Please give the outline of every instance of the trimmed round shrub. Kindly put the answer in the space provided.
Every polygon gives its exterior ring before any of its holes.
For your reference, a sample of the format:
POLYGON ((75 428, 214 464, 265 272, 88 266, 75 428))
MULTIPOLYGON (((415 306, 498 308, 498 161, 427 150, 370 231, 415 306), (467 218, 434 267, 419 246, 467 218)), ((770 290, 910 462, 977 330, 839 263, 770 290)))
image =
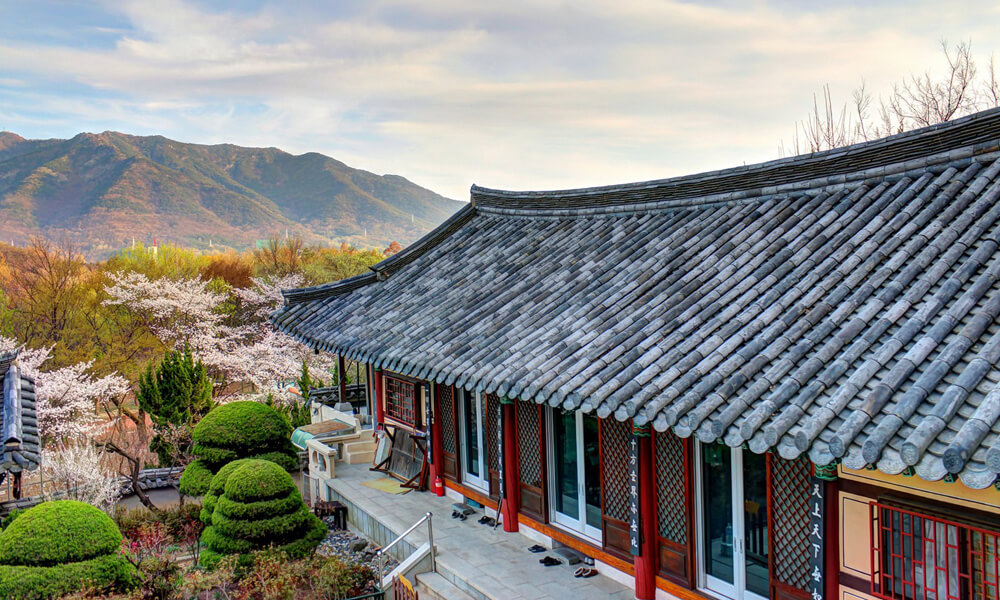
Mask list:
POLYGON ((46 598, 63 595, 82 588, 102 590, 114 590, 128 588, 135 583, 135 569, 120 552, 122 536, 117 526, 109 516, 89 504, 72 500, 60 500, 43 503, 24 512, 0 534, 0 597, 23 599, 46 598))
POLYGON ((290 440, 291 428, 283 416, 272 408, 260 403, 251 401, 238 401, 216 407, 205 416, 194 428, 192 434, 193 442, 192 453, 198 458, 187 467, 181 477, 180 492, 190 496, 200 496, 207 492, 213 475, 224 465, 243 458, 255 458, 272 461, 288 471, 295 470, 298 464, 296 451, 290 440))
POLYGON ((181 494, 192 496, 199 496, 204 494, 211 482, 214 475, 205 463, 200 460, 195 460, 188 464, 182 473, 179 482, 179 490, 181 494))
POLYGON ((201 564, 212 569, 223 555, 245 555, 272 545, 296 558, 312 552, 326 535, 326 525, 308 510, 290 475, 274 462, 256 459, 246 459, 224 466, 213 480, 203 506, 212 506, 210 524, 202 534, 202 541, 206 547, 201 556, 201 564))
POLYGON ((205 525, 211 525, 213 512, 219 497, 223 494, 225 484, 230 474, 245 463, 251 459, 240 459, 224 465, 212 479, 203 497, 200 518, 205 525))
POLYGON ((108 555, 88 560, 49 567, 14 566, 6 565, 0 566, 0 597, 11 600, 38 600, 62 597, 82 589, 98 591, 117 591, 134 587, 137 581, 135 568, 121 556, 108 555))

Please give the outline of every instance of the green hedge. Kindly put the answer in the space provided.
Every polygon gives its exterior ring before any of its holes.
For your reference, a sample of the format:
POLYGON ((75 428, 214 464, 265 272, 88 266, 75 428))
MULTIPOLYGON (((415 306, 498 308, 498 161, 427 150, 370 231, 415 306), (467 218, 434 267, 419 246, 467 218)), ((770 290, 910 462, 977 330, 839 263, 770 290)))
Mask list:
POLYGON ((265 519, 253 520, 232 519, 223 515, 218 511, 213 514, 213 526, 219 535, 251 541, 257 543, 266 543, 273 540, 286 540, 303 530, 312 515, 304 504, 294 512, 265 519))
POLYGON ((216 530, 214 526, 209 526, 203 531, 201 539, 206 548, 223 555, 230 554, 242 554, 251 552, 263 546, 250 541, 228 537, 221 534, 216 530))
POLYGON ((184 470, 181 475, 179 482, 179 490, 181 494, 194 497, 201 496, 206 493, 214 475, 207 465, 202 460, 193 460, 184 470))
POLYGON ((120 552, 122 537, 118 527, 110 517, 91 505, 72 500, 61 500, 42 503, 22 513, 0 533, 0 597, 7 599, 26 600, 57 597, 85 588, 103 591, 127 589, 136 583, 136 570, 120 552))
MULTIPOLYGON (((215 531, 214 527, 209 527, 204 530, 201 540, 206 547, 202 549, 199 560, 200 565, 210 569, 214 569, 219 559, 226 555, 239 554, 241 559, 250 555, 253 551, 262 549, 267 546, 224 536, 215 531)), ((302 558, 313 552, 326 536, 328 532, 327 527, 323 521, 310 514, 311 518, 306 529, 302 533, 300 538, 283 544, 272 544, 276 549, 285 552, 293 558, 302 558)))
POLYGON ((238 502, 253 502, 272 499, 286 496, 292 490, 296 489, 293 479, 284 469, 272 462, 261 460, 253 460, 245 463, 231 473, 224 483, 224 494, 228 499, 238 502))
POLYGON ((194 443, 201 448, 209 447, 233 450, 240 456, 258 454, 262 451, 285 450, 290 444, 291 427, 278 412, 263 404, 251 401, 238 401, 218 406, 207 414, 195 427, 192 434, 194 443))
POLYGON ((89 504, 72 500, 59 500, 40 504, 24 512, 0 534, 0 564, 44 567, 87 560, 106 555, 117 553, 120 549, 122 536, 117 526, 109 516, 89 504))
POLYGON ((266 460, 246 459, 224 466, 213 480, 209 492, 205 497, 205 505, 211 505, 210 526, 202 533, 202 541, 209 551, 202 553, 201 565, 211 568, 216 564, 220 555, 233 554, 243 555, 273 545, 296 556, 304 556, 313 550, 326 535, 326 525, 311 513, 303 501, 290 475, 275 463, 266 460))
POLYGON ((202 501, 202 510, 200 514, 201 520, 207 525, 211 525, 211 518, 217 502, 219 498, 223 493, 225 484, 230 474, 245 463, 251 459, 240 459, 224 465, 212 479, 205 492, 202 501))
POLYGON ((190 496, 200 496, 206 494, 213 474, 225 465, 239 459, 254 458, 272 461, 288 471, 296 470, 298 463, 297 453, 290 440, 291 428, 283 416, 272 408, 260 403, 251 401, 239 401, 219 406, 208 413, 195 427, 192 433, 193 442, 192 452, 197 459, 187 467, 181 477, 180 492, 190 496))
POLYGON ((225 517, 234 519, 249 520, 267 518, 271 516, 288 514, 297 510, 302 504, 301 496, 297 490, 293 490, 287 496, 266 500, 246 503, 233 501, 224 496, 217 499, 212 507, 225 517))
POLYGON ((235 450, 215 447, 210 445, 194 444, 192 447, 192 454, 198 457, 200 461, 207 465, 222 465, 242 457, 235 450))
POLYGON ((132 588, 137 582, 135 568, 120 554, 102 556, 88 560, 47 567, 8 565, 0 565, 0 597, 11 600, 37 600, 61 597, 82 589, 106 592, 111 591, 121 591, 132 588))
POLYGON ((289 472, 297 470, 299 465, 298 455, 296 451, 289 440, 288 448, 284 451, 276 451, 253 455, 247 458, 266 460, 273 462, 289 472))

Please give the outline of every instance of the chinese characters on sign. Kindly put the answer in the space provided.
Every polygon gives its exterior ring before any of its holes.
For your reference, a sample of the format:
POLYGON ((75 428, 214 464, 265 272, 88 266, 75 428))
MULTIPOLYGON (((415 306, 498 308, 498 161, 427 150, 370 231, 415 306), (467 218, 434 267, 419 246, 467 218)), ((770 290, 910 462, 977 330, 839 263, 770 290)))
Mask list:
POLYGON ((497 448, 498 466, 497 470, 498 482, 498 493, 502 499, 506 497, 506 485, 504 473, 505 468, 504 439, 504 420, 503 415, 504 407, 500 405, 497 417, 497 448))
POLYGON ((824 544, 823 540, 824 532, 825 492, 823 481, 814 477, 811 482, 811 491, 808 502, 809 508, 809 569, 810 575, 808 588, 811 600, 822 600, 824 596, 824 544))
POLYGON ((641 543, 640 534, 639 491, 639 483, 638 438, 633 434, 630 439, 629 454, 629 481, 630 551, 633 556, 639 556, 641 543))

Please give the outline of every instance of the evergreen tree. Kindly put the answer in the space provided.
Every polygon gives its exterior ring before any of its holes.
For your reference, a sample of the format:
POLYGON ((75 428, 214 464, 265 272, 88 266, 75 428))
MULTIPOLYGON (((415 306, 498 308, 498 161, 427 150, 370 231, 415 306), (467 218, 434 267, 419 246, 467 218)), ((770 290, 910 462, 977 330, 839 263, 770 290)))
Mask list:
POLYGON ((169 351, 156 368, 151 363, 140 378, 137 399, 140 407, 150 415, 156 434, 150 444, 150 450, 157 454, 161 465, 175 464, 189 452, 192 426, 213 408, 212 395, 212 383, 207 374, 207 370, 200 360, 196 361, 187 346, 182 350, 169 351))

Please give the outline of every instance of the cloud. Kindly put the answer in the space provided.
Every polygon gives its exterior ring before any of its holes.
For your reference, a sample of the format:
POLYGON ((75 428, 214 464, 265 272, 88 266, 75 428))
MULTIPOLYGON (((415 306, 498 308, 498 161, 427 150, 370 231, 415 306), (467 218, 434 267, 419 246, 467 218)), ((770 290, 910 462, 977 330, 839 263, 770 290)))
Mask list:
POLYGON ((242 2, 225 9, 176 0, 105 1, 102 16, 90 14, 86 21, 101 34, 100 43, 70 36, 30 40, 0 36, 0 126, 38 137, 66 136, 91 126, 141 133, 159 133, 182 140, 276 146, 297 152, 321 151, 362 169, 398 173, 452 197, 465 198, 469 183, 520 189, 561 188, 663 177, 775 158, 779 139, 787 139, 810 105, 811 94, 826 83, 843 98, 864 77, 876 92, 904 74, 940 64, 938 38, 973 39, 974 46, 997 38, 995 9, 957 2, 947 11, 928 1, 886 4, 839 2, 804 10, 799 3, 598 1, 473 3, 445 0, 421 4, 382 0, 321 4, 264 2, 248 9, 242 2))

